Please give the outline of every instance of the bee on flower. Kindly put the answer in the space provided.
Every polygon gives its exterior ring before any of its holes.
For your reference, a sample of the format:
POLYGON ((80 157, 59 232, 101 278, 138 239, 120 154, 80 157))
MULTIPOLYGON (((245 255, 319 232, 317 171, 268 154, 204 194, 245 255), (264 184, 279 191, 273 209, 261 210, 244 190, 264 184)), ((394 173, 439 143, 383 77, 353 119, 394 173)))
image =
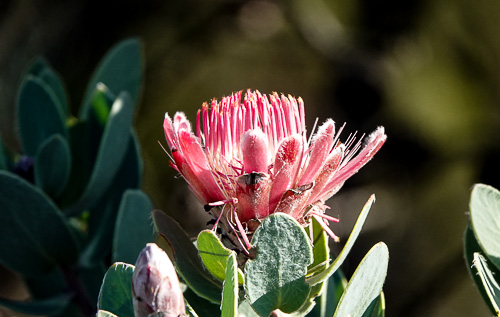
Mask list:
POLYGON ((193 192, 218 221, 222 221, 237 235, 241 245, 250 248, 247 233, 251 233, 266 216, 278 212, 287 213, 305 226, 313 216, 334 240, 339 239, 328 226, 329 221, 338 222, 338 219, 325 214, 325 201, 336 193, 346 181, 371 159, 384 143, 387 137, 383 127, 379 127, 363 141, 355 142, 354 135, 343 144, 339 138, 343 125, 337 132, 333 119, 326 120, 312 137, 308 139, 305 123, 304 104, 302 99, 276 94, 264 95, 257 91, 247 90, 242 101, 242 91, 223 98, 220 102, 214 99, 210 104, 204 103, 199 111, 194 130, 183 112, 177 112, 172 119, 167 113, 163 125, 168 146, 170 150, 171 164, 184 178, 193 192))

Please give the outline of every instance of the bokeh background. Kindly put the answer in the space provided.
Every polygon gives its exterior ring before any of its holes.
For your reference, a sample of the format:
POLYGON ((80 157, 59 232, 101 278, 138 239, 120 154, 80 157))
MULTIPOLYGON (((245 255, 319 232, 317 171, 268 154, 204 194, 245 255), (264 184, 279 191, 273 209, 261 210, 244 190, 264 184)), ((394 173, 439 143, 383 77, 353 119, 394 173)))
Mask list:
MULTIPOLYGON (((20 148, 14 125, 16 93, 23 70, 34 57, 43 55, 62 76, 71 97, 72 109, 76 115, 86 83, 98 61, 114 43, 131 36, 140 38, 144 45, 145 77, 141 104, 135 120, 145 162, 144 189, 154 202, 155 207, 171 214, 193 235, 205 226, 207 217, 184 183, 168 165, 168 158, 157 142, 164 142, 162 123, 165 112, 183 111, 193 120, 202 102, 250 88, 269 94, 274 91, 302 97, 305 101, 308 127, 312 128, 316 117, 321 122, 330 117, 340 125, 347 121, 344 138, 351 132, 368 133, 380 125, 385 126, 389 139, 375 159, 348 181, 342 190, 330 200, 331 213, 342 220, 332 227, 345 241, 361 208, 372 192, 377 196, 366 226, 343 269, 349 275, 372 245, 379 241, 387 242, 391 255, 389 271, 385 286, 387 316, 490 316, 468 274, 462 254, 462 236, 468 220, 468 202, 472 185, 480 181, 500 188, 500 70, 500 2, 495 0, 472 1, 456 0, 378 0, 274 0, 188 0, 184 1, 138 0, 107 1, 1 0, 0 5, 0 131, 2 139, 13 151, 20 148)), ((0 282, 2 292, 22 298, 22 290, 13 292, 16 279, 3 272, 0 282)), ((342 243, 331 247, 338 251, 342 243)))

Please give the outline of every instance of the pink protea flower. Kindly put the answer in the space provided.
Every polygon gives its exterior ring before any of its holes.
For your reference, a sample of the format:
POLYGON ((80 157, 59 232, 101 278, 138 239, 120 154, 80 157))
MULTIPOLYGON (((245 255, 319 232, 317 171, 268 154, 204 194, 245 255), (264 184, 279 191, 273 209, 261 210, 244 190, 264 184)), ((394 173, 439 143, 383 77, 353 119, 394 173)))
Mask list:
POLYGON ((207 206, 225 206, 215 216, 219 219, 224 212, 230 223, 236 224, 245 242, 249 246, 245 231, 255 229, 261 219, 275 212, 288 213, 304 225, 310 217, 315 217, 333 239, 339 240, 323 220, 334 221, 339 220, 324 214, 327 207, 324 202, 338 191, 346 180, 354 174, 372 158, 387 139, 382 126, 366 138, 364 147, 351 136, 345 145, 338 140, 341 130, 335 131, 334 121, 329 119, 321 125, 312 139, 307 139, 305 124, 304 104, 301 98, 274 94, 268 96, 248 90, 241 103, 241 91, 219 101, 213 99, 210 105, 204 103, 198 113, 195 132, 183 112, 177 112, 172 120, 167 113, 163 124, 167 142, 171 152, 172 166, 183 176, 198 199, 207 206))

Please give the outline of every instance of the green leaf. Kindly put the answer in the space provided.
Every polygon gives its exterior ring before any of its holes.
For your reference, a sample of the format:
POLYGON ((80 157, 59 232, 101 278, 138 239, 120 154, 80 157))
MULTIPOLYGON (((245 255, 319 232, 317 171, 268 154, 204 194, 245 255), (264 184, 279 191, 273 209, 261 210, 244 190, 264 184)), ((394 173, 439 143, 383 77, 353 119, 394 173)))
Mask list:
POLYGON ((500 269, 500 191, 490 186, 482 184, 476 184, 472 191, 470 203, 470 207, 471 219, 473 230, 481 247, 497 269, 500 269))
POLYGON ((313 262, 308 268, 308 275, 309 275, 323 271, 328 265, 330 258, 329 254, 328 237, 324 230, 317 220, 313 216, 312 220, 312 224, 310 226, 306 227, 306 231, 309 235, 313 244, 313 262))
POLYGON ((500 315, 500 286, 498 282, 495 278, 492 271, 488 267, 487 263, 486 258, 479 253, 475 252, 474 255, 474 268, 476 269, 488 297, 489 301, 493 307, 496 315, 500 315))
MULTIPOLYGON (((467 268, 471 277, 474 281, 476 285, 478 290, 482 297, 484 302, 487 304, 493 314, 495 314, 495 309, 491 303, 488 296, 481 279, 473 265, 474 258, 474 254, 478 252, 482 254, 485 254, 481 248, 473 232, 471 223, 469 222, 464 234, 464 253, 466 265, 467 268)), ((495 267, 491 268, 495 276, 500 276, 500 272, 495 267)))
POLYGON ((0 206, 2 206, 2 220, 0 224, 0 262, 12 270, 26 276, 34 276, 49 272, 57 264, 71 265, 76 261, 78 254, 77 242, 70 229, 66 220, 54 204, 41 190, 15 175, 4 171, 0 171, 0 206))
POLYGON ((41 58, 37 58, 34 62, 32 62, 28 68, 27 74, 30 74, 40 79, 49 86, 56 97, 57 101, 58 101, 57 105, 62 107, 60 109, 65 118, 69 116, 67 97, 64 86, 62 81, 60 77, 51 67, 45 59, 41 58))
POLYGON ((0 298, 0 305, 6 308, 14 311, 21 314, 34 315, 47 316, 51 316, 56 315, 62 312, 70 303, 73 297, 72 294, 67 293, 65 294, 61 294, 57 296, 45 299, 34 300, 28 301, 16 301, 0 298))
POLYGON ((134 317, 134 311, 132 297, 132 278, 135 267, 132 265, 124 263, 114 263, 108 270, 103 280, 98 300, 98 309, 107 311, 121 317, 134 317))
POLYGON ((330 276, 338 269, 345 259, 350 251, 361 231, 365 221, 367 217, 372 204, 375 200, 375 195, 372 195, 364 206, 359 216, 347 241, 344 247, 340 253, 330 266, 326 269, 317 274, 307 278, 306 282, 311 285, 314 285, 321 282, 326 280, 330 276))
POLYGON ((248 299, 243 300, 238 307, 238 317, 259 317, 259 315, 255 312, 250 304, 248 299))
POLYGON ((315 316, 320 317, 332 317, 343 293, 347 284, 347 281, 342 272, 342 270, 338 269, 325 281, 323 286, 323 290, 320 296, 316 298, 316 305, 310 315, 307 316, 311 317, 315 316))
POLYGON ((306 233, 300 224, 288 214, 276 213, 265 218, 256 231, 252 239, 252 244, 257 250, 257 257, 253 260, 248 260, 245 269, 245 286, 248 298, 255 311, 261 316, 268 316, 274 309, 279 309, 285 313, 291 313, 299 309, 308 298, 310 287, 305 282, 305 277, 307 270, 307 266, 313 262, 312 246, 306 233))
POLYGON ((94 92, 92 96, 91 102, 92 106, 93 114, 97 120, 97 121, 101 126, 105 125, 111 111, 111 106, 116 98, 116 97, 104 84, 98 83, 94 92))
POLYGON ((121 92, 112 107, 110 115, 106 125, 104 133, 100 143, 97 158, 89 181, 84 192, 77 203, 67 209, 66 212, 69 216, 77 215, 85 209, 92 208, 99 200, 111 184, 116 173, 120 167, 126 153, 129 144, 129 140, 128 136, 132 125, 133 109, 132 101, 126 92, 121 92))
MULTIPOLYGON (((220 303, 222 287, 220 283, 214 279, 205 269, 198 254, 198 251, 182 228, 180 227, 178 223, 166 214, 159 210, 153 210, 153 219, 156 232, 168 242, 172 250, 165 250, 170 257, 174 251, 172 261, 174 262, 177 271, 184 281, 197 295, 214 303, 220 303)), ((164 245, 159 241, 158 245, 164 249, 164 245)), ((196 311, 201 314, 196 307, 196 311)))
POLYGON ((140 190, 127 190, 123 196, 118 213, 113 240, 113 245, 112 262, 116 262, 135 263, 139 254, 146 244, 154 240, 153 227, 151 221, 151 214, 153 207, 149 198, 145 193, 140 190))
POLYGON ((58 105, 59 101, 50 87, 40 79, 29 74, 22 82, 19 93, 17 103, 17 110, 19 133, 23 149, 26 155, 34 157, 39 147, 46 139, 54 134, 59 134, 67 138, 67 131, 65 123, 65 119, 61 110, 62 106, 58 105))
POLYGON ((129 93, 131 99, 132 107, 137 103, 141 87, 142 75, 143 71, 141 45, 137 39, 129 39, 120 43, 111 49, 100 62, 88 84, 84 99, 81 107, 79 116, 82 120, 86 120, 89 114, 91 105, 91 101, 94 90, 98 83, 102 83, 108 87, 112 92, 120 92, 125 91, 129 93))
POLYGON ((99 310, 96 316, 97 317, 120 317, 110 312, 103 310, 99 310))
POLYGON ((238 269, 237 265, 236 256, 233 251, 227 258, 227 263, 225 273, 225 278, 224 282, 222 299, 221 316, 230 317, 232 316, 237 317, 238 315, 238 269))
POLYGON ((71 159, 69 146, 66 140, 60 134, 55 134, 43 142, 40 146, 35 157, 34 168, 34 176, 35 184, 47 193, 50 197, 58 197, 64 189, 68 181, 71 167, 71 159))
POLYGON ((362 317, 384 317, 385 315, 385 299, 384 294, 382 291, 372 302, 365 311, 362 317))
MULTIPOLYGON (((234 251, 227 249, 212 230, 203 230, 198 236, 197 245, 200 256, 205 266, 212 275, 221 281, 225 280, 226 265, 228 258, 234 251)), ((238 283, 243 286, 244 280, 243 274, 240 269, 237 270, 238 276, 238 283)))
POLYGON ((72 169, 69 182, 67 189, 62 198, 64 198, 62 202, 65 208, 72 205, 80 198, 89 182, 93 170, 96 162, 107 121, 113 104, 117 97, 102 84, 99 84, 96 88, 93 95, 92 104, 89 115, 85 121, 75 119, 69 128, 69 136, 71 151, 71 155, 74 161, 73 165, 79 167, 72 169))
POLYGON ((112 181, 113 186, 110 186, 90 213, 88 221, 88 229, 90 240, 80 258, 80 264, 86 267, 95 265, 105 258, 111 251, 115 226, 118 212, 124 193, 127 189, 134 189, 139 187, 142 169, 142 162, 139 156, 138 143, 134 134, 130 134, 128 150, 124 161, 112 181))
POLYGON ((387 246, 383 242, 379 242, 367 253, 355 271, 349 282, 336 310, 334 317, 342 317, 346 316, 357 317, 361 317, 365 311, 376 297, 381 293, 387 272, 389 255, 387 246))

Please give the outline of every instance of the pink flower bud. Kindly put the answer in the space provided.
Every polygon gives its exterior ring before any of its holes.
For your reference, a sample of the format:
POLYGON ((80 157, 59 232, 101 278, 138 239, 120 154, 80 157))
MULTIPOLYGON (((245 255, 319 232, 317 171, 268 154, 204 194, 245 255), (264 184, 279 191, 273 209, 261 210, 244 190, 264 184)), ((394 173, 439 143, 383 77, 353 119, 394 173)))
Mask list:
POLYGON ((174 317, 185 316, 185 305, 182 292, 175 269, 167 254, 154 243, 148 243, 141 252, 137 260, 132 282, 133 302, 136 317, 146 317, 151 314, 161 312, 164 317, 174 317))

